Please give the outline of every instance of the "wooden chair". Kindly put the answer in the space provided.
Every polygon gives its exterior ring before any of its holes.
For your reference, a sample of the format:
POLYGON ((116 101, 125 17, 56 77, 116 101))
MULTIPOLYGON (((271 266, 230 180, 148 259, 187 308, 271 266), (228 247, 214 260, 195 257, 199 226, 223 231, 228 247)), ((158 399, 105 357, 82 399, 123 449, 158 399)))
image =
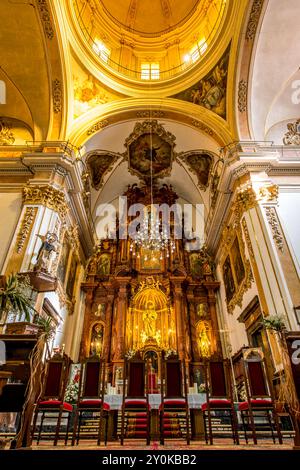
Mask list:
POLYGON ((238 427, 238 423, 236 413, 234 408, 234 404, 232 388, 232 379, 228 360, 217 360, 215 361, 210 361, 204 364, 206 389, 206 403, 202 404, 202 408, 204 423, 205 439, 207 443, 213 444, 213 428, 218 428, 218 434, 221 434, 223 438, 227 431, 228 424, 221 423, 229 418, 230 422, 231 433, 234 443, 239 444, 238 427), (217 420, 215 419, 222 421, 213 426, 213 420, 217 420))
MULTIPOLYGON (((105 419, 104 440, 106 446, 107 442, 108 421, 110 406, 104 402, 105 368, 105 362, 94 356, 83 361, 81 365, 81 371, 79 385, 79 391, 76 411, 73 430, 72 445, 76 444, 78 445, 81 435, 81 429, 83 420, 87 423, 93 421, 92 428, 96 428, 97 445, 100 445, 101 440, 102 420, 105 419), (91 414, 91 418, 84 418, 82 413, 87 413, 91 414), (99 414, 98 418, 93 417, 95 413, 99 414)), ((88 432, 87 435, 90 438, 94 438, 96 432, 88 432)))
POLYGON ((73 408, 71 404, 64 402, 64 396, 68 378, 71 361, 66 355, 57 354, 47 361, 42 394, 40 399, 36 405, 34 416, 32 434, 34 438, 38 413, 42 413, 40 426, 37 438, 37 444, 39 444, 43 427, 44 418, 47 413, 47 419, 56 419, 57 421, 54 440, 54 446, 56 446, 59 438, 59 433, 61 425, 62 414, 67 412, 67 427, 65 437, 65 445, 67 445, 70 421, 70 419, 73 408))
POLYGON ((122 406, 121 429, 121 445, 123 445, 125 437, 128 438, 145 438, 148 446, 150 443, 150 413, 147 390, 148 389, 145 378, 145 361, 140 359, 133 359, 131 360, 125 361, 123 376, 123 399, 122 406))
POLYGON ((245 381, 247 400, 239 404, 239 410, 241 415, 246 443, 248 443, 247 429, 250 427, 254 444, 257 444, 257 437, 258 427, 257 418, 266 418, 273 440, 275 444, 275 430, 280 444, 282 444, 282 437, 279 425, 278 417, 274 405, 274 399, 267 377, 264 361, 263 353, 260 348, 243 349, 243 358, 245 381))
POLYGON ((163 446, 165 438, 176 438, 184 436, 183 428, 185 428, 185 433, 187 444, 190 444, 190 428, 189 412, 187 398, 187 388, 185 363, 176 358, 167 360, 163 360, 161 369, 162 373, 161 382, 161 394, 160 417, 160 441, 163 446))

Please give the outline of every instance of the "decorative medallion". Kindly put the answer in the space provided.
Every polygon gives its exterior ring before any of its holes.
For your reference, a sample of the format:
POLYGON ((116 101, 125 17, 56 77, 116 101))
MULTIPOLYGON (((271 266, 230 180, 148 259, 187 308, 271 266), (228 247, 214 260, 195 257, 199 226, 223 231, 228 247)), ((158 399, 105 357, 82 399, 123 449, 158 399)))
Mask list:
POLYGON ((202 106, 212 111, 225 119, 226 117, 226 93, 227 85, 228 67, 230 51, 230 47, 226 52, 214 69, 207 75, 190 88, 171 97, 174 98, 190 102, 194 104, 202 106))
POLYGON ((175 137, 169 132, 165 130, 161 124, 156 120, 148 120, 141 123, 136 123, 133 131, 124 143, 127 148, 128 168, 130 173, 136 175, 147 182, 152 177, 154 179, 169 176, 172 168, 172 164, 174 157, 175 137))
POLYGON ((110 152, 103 152, 97 151, 87 156, 87 163, 91 177, 92 187, 98 190, 103 186, 104 177, 108 172, 112 170, 114 165, 120 157, 121 155, 110 152))
POLYGON ((285 145, 292 145, 299 146, 300 144, 300 119, 299 119, 294 123, 288 123, 287 126, 288 131, 285 135, 283 139, 284 146, 285 145))
POLYGON ((198 181, 198 185, 202 190, 206 190, 209 180, 211 168, 213 160, 213 156, 207 152, 194 150, 195 151, 186 152, 179 155, 180 160, 182 160, 188 166, 189 170, 197 176, 198 181))

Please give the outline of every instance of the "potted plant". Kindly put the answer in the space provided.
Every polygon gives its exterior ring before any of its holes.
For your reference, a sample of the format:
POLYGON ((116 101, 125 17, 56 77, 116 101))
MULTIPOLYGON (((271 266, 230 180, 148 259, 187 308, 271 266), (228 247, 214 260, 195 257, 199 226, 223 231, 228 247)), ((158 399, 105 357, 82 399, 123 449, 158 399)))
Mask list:
POLYGON ((33 314, 37 313, 32 305, 32 301, 28 292, 33 292, 28 277, 17 274, 10 274, 9 276, 3 278, 0 287, 0 324, 2 327, 6 325, 5 334, 35 334, 39 331, 39 326, 32 323, 33 314), (15 321, 7 323, 8 316, 11 312, 14 316, 15 321))

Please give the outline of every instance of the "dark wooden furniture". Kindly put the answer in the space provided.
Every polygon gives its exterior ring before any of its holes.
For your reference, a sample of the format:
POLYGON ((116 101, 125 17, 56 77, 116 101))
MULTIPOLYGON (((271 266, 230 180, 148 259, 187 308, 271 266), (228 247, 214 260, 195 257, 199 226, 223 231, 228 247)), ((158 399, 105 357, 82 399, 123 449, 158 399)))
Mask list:
MULTIPOLYGON (((0 412, 5 413, 14 412, 18 413, 16 423, 16 435, 20 430, 20 416, 23 410, 26 399, 26 394, 27 386, 30 376, 30 355, 37 341, 37 337, 34 335, 15 335, 1 334, 0 339, 5 345, 6 359, 6 363, 0 366, 0 370, 4 373, 9 373, 10 377, 10 382, 3 385, 0 396, 0 412)), ((13 448, 16 441, 12 441, 11 447, 13 448)), ((24 446, 27 446, 28 442, 24 442, 24 446)))
POLYGON ((258 420, 267 420, 269 430, 275 444, 275 434, 277 434, 279 443, 282 444, 282 437, 279 425, 278 417, 275 409, 273 393, 268 382, 264 361, 264 357, 261 348, 244 349, 243 357, 245 377, 245 384, 247 399, 246 401, 239 403, 239 410, 241 414, 245 438, 248 443, 248 429, 250 428, 254 444, 257 444, 258 431, 263 432, 263 426, 258 424, 258 420))
POLYGON ((108 418, 108 413, 110 408, 108 404, 104 402, 105 370, 105 362, 94 356, 83 361, 81 365, 81 371, 79 385, 79 393, 75 417, 73 432, 72 445, 76 442, 78 445, 81 435, 81 430, 83 418, 83 414, 90 414, 92 418, 84 418, 85 422, 89 424, 89 430, 84 437, 93 438, 96 436, 97 440, 97 445, 100 445, 101 439, 101 432, 103 419, 105 419, 104 440, 106 446, 107 442, 108 418), (99 417, 95 418, 94 414, 97 413, 99 417), (91 429, 96 429, 96 431, 91 431, 91 429), (90 423, 92 419, 92 426, 90 423))
POLYGON ((37 444, 39 444, 43 427, 43 423, 46 415, 47 419, 53 419, 57 421, 54 439, 54 446, 56 446, 59 438, 59 434, 61 425, 61 421, 63 413, 67 413, 67 427, 65 435, 65 445, 67 444, 69 431, 70 419, 73 409, 72 405, 64 401, 64 396, 69 374, 71 360, 65 355, 57 354, 47 361, 45 375, 43 381, 43 389, 41 397, 36 404, 33 423, 32 435, 34 438, 38 414, 42 413, 40 426, 37 435, 37 444))
POLYGON ((146 444, 150 445, 150 413, 147 390, 146 379, 145 361, 140 359, 134 359, 125 361, 123 375, 123 396, 121 422, 121 445, 124 445, 124 438, 142 438, 146 440, 146 444))
POLYGON ((172 359, 168 360, 162 360, 162 365, 161 369, 162 373, 161 386, 160 424, 160 441, 163 446, 165 438, 177 438, 185 436, 188 446, 190 443, 190 428, 189 412, 187 398, 187 386, 185 364, 178 359, 172 359))
POLYGON ((228 433, 228 427, 230 425, 231 433, 234 443, 239 444, 238 427, 238 422, 234 406, 232 382, 232 378, 228 360, 212 360, 204 363, 206 390, 206 403, 202 404, 202 408, 204 423, 205 439, 207 443, 213 444, 213 434, 217 434, 225 437, 228 433))

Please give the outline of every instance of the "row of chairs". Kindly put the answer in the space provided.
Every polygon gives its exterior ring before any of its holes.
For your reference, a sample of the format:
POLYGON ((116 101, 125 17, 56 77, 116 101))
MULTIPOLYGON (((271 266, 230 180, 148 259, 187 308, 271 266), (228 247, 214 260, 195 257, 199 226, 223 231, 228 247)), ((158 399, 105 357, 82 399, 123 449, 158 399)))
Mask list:
MULTIPOLYGON (((239 444, 239 430, 237 410, 240 414, 246 442, 248 442, 249 434, 257 445, 259 428, 257 421, 266 421, 274 442, 277 437, 281 445, 282 437, 271 391, 268 383, 263 360, 249 357, 245 362, 246 401, 238 403, 238 411, 233 397, 232 376, 228 361, 224 360, 207 361, 203 366, 206 388, 206 401, 202 405, 205 439, 207 443, 213 444, 214 435, 220 433, 221 428, 230 429, 234 444, 239 444)), ((190 416, 189 412, 185 363, 175 357, 162 362, 161 393, 159 412, 159 432, 161 445, 168 438, 185 438, 188 445, 190 441, 190 416)), ((107 444, 108 422, 110 407, 104 400, 105 368, 104 362, 95 357, 84 360, 79 383, 79 391, 72 432, 72 445, 79 444, 83 425, 90 417, 94 423, 90 429, 94 429, 93 434, 97 439, 97 444, 100 445, 102 433, 107 444)), ((146 363, 139 358, 125 362, 123 377, 123 392, 120 439, 122 446, 127 438, 141 438, 146 440, 146 444, 150 444, 150 407, 149 402, 146 363)), ((68 416, 64 441, 68 443, 71 416, 73 409, 72 405, 64 401, 64 396, 71 362, 68 357, 55 356, 47 364, 43 393, 36 405, 33 423, 33 435, 40 441, 45 417, 57 420, 53 445, 57 445, 60 434, 62 415, 68 416), (38 432, 36 432, 38 414, 42 414, 38 432)))

